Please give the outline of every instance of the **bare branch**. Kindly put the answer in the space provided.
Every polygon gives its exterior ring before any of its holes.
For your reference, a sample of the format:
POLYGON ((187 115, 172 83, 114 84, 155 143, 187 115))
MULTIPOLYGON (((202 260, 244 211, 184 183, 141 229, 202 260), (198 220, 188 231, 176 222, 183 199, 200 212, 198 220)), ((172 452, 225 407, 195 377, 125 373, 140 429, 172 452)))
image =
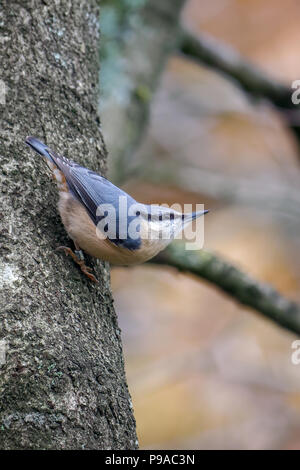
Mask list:
POLYGON ((267 98, 279 107, 289 108, 293 106, 291 99, 292 90, 288 87, 269 76, 264 72, 246 60, 235 50, 229 46, 211 37, 203 35, 194 35, 184 29, 181 34, 180 50, 186 55, 221 71, 238 81, 241 86, 247 91, 254 95, 267 98))
POLYGON ((232 298, 242 304, 255 309, 263 315, 293 333, 300 334, 300 305, 285 298, 269 285, 257 281, 235 267, 214 254, 207 251, 186 251, 184 247, 184 243, 173 243, 161 254, 152 261, 161 264, 165 264, 195 275, 212 283, 226 293, 232 298))

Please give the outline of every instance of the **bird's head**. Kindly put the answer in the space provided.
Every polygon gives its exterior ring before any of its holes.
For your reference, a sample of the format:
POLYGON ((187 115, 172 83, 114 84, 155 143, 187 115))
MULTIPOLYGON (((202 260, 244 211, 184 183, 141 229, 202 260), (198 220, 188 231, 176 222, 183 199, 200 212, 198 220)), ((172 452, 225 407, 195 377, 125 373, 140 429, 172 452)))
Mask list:
POLYGON ((142 238, 155 239, 170 241, 188 225, 194 220, 208 212, 208 210, 193 212, 185 214, 164 206, 152 205, 141 205, 139 209, 138 208, 137 215, 141 218, 142 224, 142 228, 141 232, 142 238))

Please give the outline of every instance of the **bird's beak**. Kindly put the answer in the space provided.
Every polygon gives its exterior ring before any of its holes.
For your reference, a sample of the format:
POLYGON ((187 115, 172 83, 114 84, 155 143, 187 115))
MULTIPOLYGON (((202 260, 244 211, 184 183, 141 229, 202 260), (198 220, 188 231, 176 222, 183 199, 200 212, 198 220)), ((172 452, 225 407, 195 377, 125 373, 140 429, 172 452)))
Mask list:
POLYGON ((207 214, 210 211, 208 210, 204 210, 202 211, 194 212, 190 214, 191 216, 191 220, 194 220, 203 215, 207 214))
POLYGON ((188 224, 209 212, 209 210, 202 210, 204 211, 200 211, 188 213, 186 214, 182 214, 182 221, 184 226, 188 225, 188 224))

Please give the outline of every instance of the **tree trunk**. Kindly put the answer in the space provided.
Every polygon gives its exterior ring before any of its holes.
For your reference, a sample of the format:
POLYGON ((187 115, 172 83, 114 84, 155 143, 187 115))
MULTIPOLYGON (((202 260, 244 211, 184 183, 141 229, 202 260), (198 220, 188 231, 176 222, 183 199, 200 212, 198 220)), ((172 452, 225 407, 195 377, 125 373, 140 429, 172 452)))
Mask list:
POLYGON ((37 0, 17 1, 5 0, 2 6, 2 42, 0 104, 2 118, 0 156, 1 205, 0 256, 1 321, 0 340, 0 449, 131 449, 137 447, 134 421, 131 402, 125 378, 120 334, 110 289, 108 265, 99 262, 94 266, 100 284, 96 286, 83 276, 74 264, 62 254, 54 251, 58 245, 70 244, 61 223, 56 209, 57 191, 49 177, 43 160, 24 145, 25 135, 34 135, 67 156, 98 172, 104 172, 106 155, 97 113, 98 71, 98 13, 96 0, 67 0, 63 2, 50 0, 37 0))

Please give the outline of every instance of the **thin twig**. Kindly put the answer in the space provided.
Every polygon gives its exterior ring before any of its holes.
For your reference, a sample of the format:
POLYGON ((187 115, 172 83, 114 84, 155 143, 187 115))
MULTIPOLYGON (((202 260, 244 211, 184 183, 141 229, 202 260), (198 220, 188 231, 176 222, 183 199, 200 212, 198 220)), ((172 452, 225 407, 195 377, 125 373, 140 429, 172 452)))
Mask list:
POLYGON ((249 62, 234 49, 227 45, 211 37, 204 35, 195 35, 185 30, 181 32, 180 50, 185 54, 225 73, 238 81, 243 88, 255 95, 262 96, 269 99, 275 104, 279 106, 288 107, 292 106, 291 98, 292 92, 290 88, 271 77, 254 65, 249 62))
POLYGON ((267 98, 277 106, 285 108, 289 108, 294 107, 291 98, 293 90, 284 84, 269 76, 268 74, 249 62, 239 54, 236 50, 225 44, 211 37, 204 35, 194 35, 184 29, 181 33, 180 50, 186 55, 219 70, 235 79, 244 89, 254 95, 267 98))
POLYGON ((182 30, 179 42, 179 50, 184 54, 192 59, 207 65, 229 76, 233 79, 246 91, 254 97, 258 97, 263 99, 267 99, 275 105, 277 109, 285 119, 289 127, 296 137, 299 147, 300 145, 299 107, 292 102, 292 95, 294 90, 272 77, 255 65, 248 61, 234 49, 220 41, 212 37, 202 34, 195 35, 186 30, 182 30))

